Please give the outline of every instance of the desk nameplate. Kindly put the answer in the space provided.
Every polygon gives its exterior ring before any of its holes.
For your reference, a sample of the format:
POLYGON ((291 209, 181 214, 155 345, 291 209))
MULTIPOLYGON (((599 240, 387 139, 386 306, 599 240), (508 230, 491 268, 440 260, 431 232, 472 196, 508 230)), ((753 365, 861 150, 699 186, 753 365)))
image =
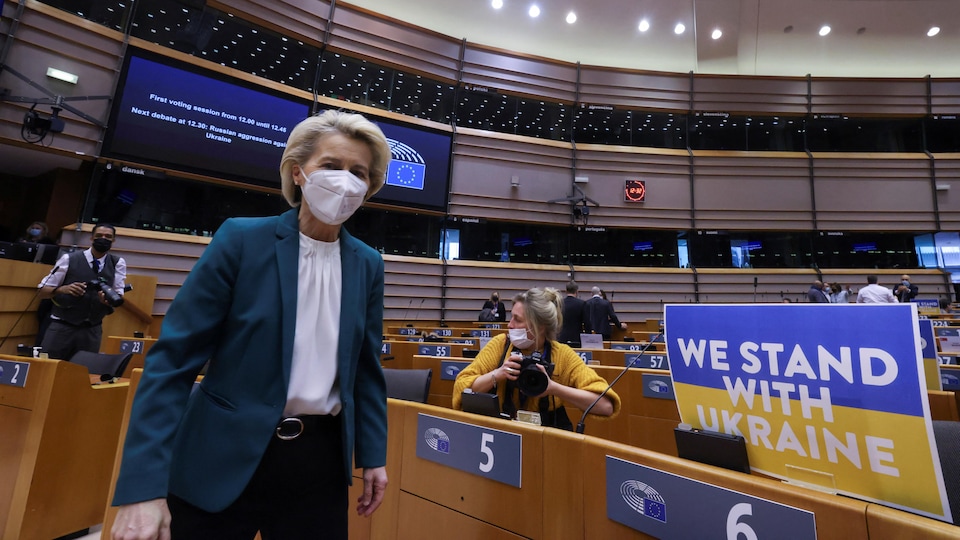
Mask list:
POLYGON ((120 342, 119 349, 121 353, 131 353, 138 354, 144 352, 144 341, 140 340, 121 340, 120 342))
POLYGON ((422 355, 440 357, 447 357, 452 356, 451 346, 447 345, 419 345, 417 354, 422 355))
POLYGON ((461 371, 467 367, 472 362, 466 361, 441 360, 441 380, 455 380, 461 371))
POLYGON ((4 360, 0 360, 0 384, 22 388, 25 387, 30 364, 27 362, 20 362, 4 360))
POLYGON ((418 458, 429 460, 435 463, 516 487, 521 488, 522 436, 518 434, 467 423, 454 421, 419 413, 417 425, 417 443, 416 454, 418 458))
POLYGON ((771 501, 630 462, 608 455, 606 459, 606 493, 608 518, 646 534, 659 538, 772 538, 792 540, 812 540, 817 538, 815 516, 813 512, 771 501))

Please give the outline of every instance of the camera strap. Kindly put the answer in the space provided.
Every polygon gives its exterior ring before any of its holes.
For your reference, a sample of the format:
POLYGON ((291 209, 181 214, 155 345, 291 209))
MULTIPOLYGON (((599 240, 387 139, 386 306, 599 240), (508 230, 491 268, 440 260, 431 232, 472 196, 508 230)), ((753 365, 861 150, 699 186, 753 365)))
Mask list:
MULTIPOLYGON (((537 409, 544 421, 542 425, 563 429, 572 430, 572 425, 563 406, 556 407, 552 412, 550 408, 550 401, 552 397, 546 396, 538 400, 537 409)), ((511 418, 516 418, 517 411, 520 407, 520 397, 521 393, 515 381, 507 381, 505 388, 505 398, 503 404, 503 412, 509 414, 511 418)), ((551 341, 545 341, 541 362, 547 365, 551 364, 551 341)), ((510 352, 512 345, 508 337, 498 366, 502 366, 510 352)))

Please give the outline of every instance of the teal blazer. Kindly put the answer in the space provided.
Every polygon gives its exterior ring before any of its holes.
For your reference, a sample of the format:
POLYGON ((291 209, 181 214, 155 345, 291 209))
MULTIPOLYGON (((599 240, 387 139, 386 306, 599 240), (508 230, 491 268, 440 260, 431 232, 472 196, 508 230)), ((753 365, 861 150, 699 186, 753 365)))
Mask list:
MULTIPOLYGON (((291 368, 297 299, 299 243, 297 209, 275 217, 227 219, 189 275, 164 318, 161 335, 145 359, 145 369, 134 399, 113 505, 119 505, 166 497, 169 492, 208 512, 220 512, 236 500, 253 475, 284 411, 291 368), (210 364, 198 390, 191 395, 193 381, 209 358, 210 364)), ((337 363, 342 405, 340 414, 344 461, 344 480, 351 482, 353 456, 357 467, 370 468, 386 465, 386 389, 378 357, 382 338, 384 263, 379 253, 341 229, 342 295, 337 363)))

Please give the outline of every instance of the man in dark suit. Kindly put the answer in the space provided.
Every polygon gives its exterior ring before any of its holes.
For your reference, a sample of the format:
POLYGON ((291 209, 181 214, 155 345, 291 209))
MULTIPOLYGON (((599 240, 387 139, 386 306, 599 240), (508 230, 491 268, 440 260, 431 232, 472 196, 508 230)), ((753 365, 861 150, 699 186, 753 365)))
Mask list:
POLYGON ((626 323, 620 321, 615 313, 611 303, 601 296, 601 291, 599 287, 592 287, 591 292, 593 296, 589 300, 585 302, 584 315, 584 331, 601 334, 605 341, 610 340, 611 335, 611 331, 610 327, 611 323, 619 327, 625 331, 627 327, 626 323))
POLYGON ((578 284, 574 281, 569 281, 566 286, 567 295, 563 302, 563 314, 562 327, 557 339, 559 342, 568 344, 573 347, 578 347, 581 345, 580 340, 580 335, 583 331, 584 319, 584 310, 585 302, 577 297, 578 289, 578 284))
POLYGON ((808 291, 808 301, 812 303, 830 303, 829 296, 824 291, 824 284, 818 280, 813 283, 808 291))

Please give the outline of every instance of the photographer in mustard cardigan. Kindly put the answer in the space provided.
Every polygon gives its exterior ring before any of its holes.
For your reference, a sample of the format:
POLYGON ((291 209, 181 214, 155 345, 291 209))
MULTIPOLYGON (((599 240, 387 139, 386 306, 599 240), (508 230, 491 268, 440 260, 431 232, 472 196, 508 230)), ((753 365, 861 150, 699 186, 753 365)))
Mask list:
MULTIPOLYGON (((491 339, 470 365, 459 373, 454 385, 452 405, 454 409, 461 409, 461 393, 468 388, 477 393, 496 393, 499 397, 502 411, 515 418, 518 410, 536 411, 541 415, 541 425, 571 430, 572 425, 564 409, 565 404, 584 410, 589 407, 606 388, 608 383, 583 361, 572 348, 555 340, 562 321, 562 296, 553 288, 533 288, 514 297, 508 335, 502 334, 491 339)), ((621 405, 619 396, 611 390, 596 405, 591 413, 600 416, 612 416, 618 413, 621 405)))

